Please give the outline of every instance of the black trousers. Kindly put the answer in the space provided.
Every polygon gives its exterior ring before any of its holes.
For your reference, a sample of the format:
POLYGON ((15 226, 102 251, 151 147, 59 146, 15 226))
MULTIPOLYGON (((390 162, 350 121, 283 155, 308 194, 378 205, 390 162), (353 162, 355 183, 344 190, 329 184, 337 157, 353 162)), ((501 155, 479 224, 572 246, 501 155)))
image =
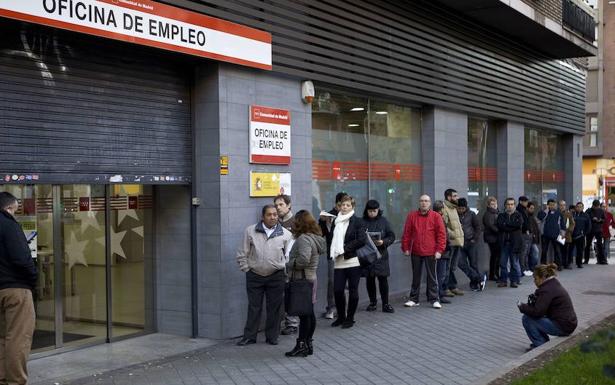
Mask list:
POLYGON ((389 293, 388 276, 377 276, 371 275, 366 278, 366 282, 367 290, 371 303, 377 303, 376 292, 376 278, 378 278, 378 283, 382 304, 384 305, 388 304, 389 300, 389 293))
POLYGON ((586 241, 584 261, 586 265, 589 261, 590 251, 592 246, 592 242, 595 236, 596 242, 596 254, 597 262, 599 263, 604 261, 603 239, 602 234, 596 233, 592 234, 588 234, 586 237, 586 241))
POLYGON ((493 243, 488 243, 489 248, 490 252, 489 267, 489 280, 497 280, 499 277, 500 253, 500 245, 498 241, 493 243))
POLYGON ((361 276, 361 266, 351 267, 352 268, 335 269, 334 274, 334 291, 335 303, 337 310, 337 319, 354 321, 354 316, 358 307, 359 297, 358 287, 361 276), (345 293, 346 283, 348 286, 349 293, 348 304, 348 308, 346 308, 346 298, 345 293))
POLYGON ((583 259, 584 252, 585 246, 585 238, 584 236, 580 236, 579 238, 573 240, 570 250, 572 254, 572 250, 576 250, 575 262, 577 266, 581 266, 583 259))
POLYGON ((554 258, 554 262, 558 267, 562 266, 561 245, 556 239, 549 238, 542 236, 542 247, 541 260, 541 264, 546 264, 548 255, 549 245, 552 245, 554 258))
POLYGON ((425 265, 425 269, 427 273, 427 282, 426 292, 428 301, 433 302, 439 299, 438 283, 436 273, 436 257, 427 257, 411 255, 411 261, 413 273, 413 279, 411 288, 410 299, 411 300, 417 303, 419 302, 419 294, 422 275, 423 265, 425 265))
POLYGON ((560 244, 560 246, 562 263, 562 267, 568 267, 572 262, 571 255, 571 251, 573 248, 572 243, 566 243, 563 245, 560 244))
POLYGON ((303 316, 299 316, 299 340, 311 340, 314 334, 316 326, 316 318, 313 309, 311 315, 303 316))
POLYGON ((266 322, 265 335, 268 340, 275 340, 279 337, 280 329, 281 310, 283 302, 286 277, 284 270, 280 270, 268 276, 261 276, 249 270, 246 274, 246 285, 248 300, 248 313, 243 338, 250 339, 256 339, 261 317, 263 298, 265 296, 266 304, 266 322))

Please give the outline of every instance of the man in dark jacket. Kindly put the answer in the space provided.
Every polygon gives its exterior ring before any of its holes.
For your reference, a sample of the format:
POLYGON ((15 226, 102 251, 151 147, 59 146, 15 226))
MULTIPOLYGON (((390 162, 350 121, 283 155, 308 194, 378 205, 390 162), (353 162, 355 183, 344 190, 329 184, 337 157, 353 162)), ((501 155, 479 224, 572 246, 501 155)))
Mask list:
POLYGON ((572 302, 568 293, 555 276, 556 265, 551 264, 549 265, 539 265, 536 269, 534 276, 534 282, 537 287, 533 297, 535 303, 518 303, 519 311, 524 314, 522 321, 527 334, 531 341, 530 350, 543 344, 549 341, 549 335, 562 336, 570 335, 576 328, 578 323, 577 318, 572 302))
POLYGON ((480 222, 476 214, 468 208, 468 201, 464 198, 459 198, 457 209, 464 236, 464 244, 460 250, 458 262, 458 266, 470 280, 470 288, 474 291, 483 291, 487 278, 486 274, 481 274, 478 269, 477 258, 477 243, 480 238, 481 230, 480 222))
POLYGON ((586 246, 585 251, 584 264, 588 264, 591 246, 594 238, 596 239, 596 256, 598 264, 608 264, 604 256, 602 230, 602 226, 605 220, 605 212, 600 208, 600 204, 599 200, 594 200, 592 203, 592 207, 586 211, 592 223, 591 231, 586 235, 586 246))
POLYGON ((514 198, 507 198, 505 202, 505 212, 499 214, 497 220, 497 224, 499 231, 499 235, 501 251, 500 268, 500 279, 497 287, 506 287, 509 279, 511 288, 516 288, 520 282, 520 278, 521 274, 519 262, 519 256, 523 249, 523 241, 521 235, 521 231, 523 224, 523 219, 520 213, 515 210, 515 202, 514 198), (510 274, 508 269, 510 263, 510 274))
POLYGON ((540 252, 539 248, 541 235, 540 230, 536 216, 536 204, 533 202, 529 202, 527 207, 528 219, 528 230, 531 238, 531 242, 530 249, 528 255, 528 271, 523 274, 527 276, 532 276, 534 268, 538 265, 540 252))
POLYGON ((499 276, 500 248, 497 224, 497 217, 499 213, 497 206, 497 199, 494 197, 487 197, 487 206, 485 214, 483 215, 484 241, 489 247, 490 251, 489 274, 489 280, 497 281, 499 276))
POLYGON ((566 229, 566 221, 557 209, 555 200, 549 199, 547 203, 547 210, 540 212, 538 216, 538 219, 543 222, 542 248, 541 261, 542 264, 547 263, 547 257, 550 244, 553 250, 555 264, 557 264, 559 270, 562 270, 561 245, 557 240, 559 236, 564 236, 566 229))
POLYGON ((528 258, 530 250, 531 244, 531 236, 529 232, 529 215, 527 209, 529 203, 529 199, 525 196, 520 196, 516 209, 521 215, 523 219, 522 233, 523 245, 523 250, 520 256, 520 265, 522 273, 526 273, 529 269, 528 258))
POLYGON ((576 252, 575 261, 578 268, 583 268, 582 263, 585 246, 585 242, 586 236, 590 233, 592 224, 591 225, 591 220, 587 213, 584 212, 584 206, 582 202, 578 202, 575 207, 575 210, 573 216, 575 223, 575 227, 572 234, 572 245, 571 249, 576 252))
MULTIPOLYGON (((335 206, 328 212, 322 212, 319 219, 319 223, 322 233, 325 238, 327 247, 327 255, 330 255, 330 249, 333 233, 331 230, 332 224, 332 220, 338 215, 340 202, 348 194, 344 192, 340 192, 336 194, 335 201, 335 206)), ((327 319, 333 319, 335 315, 334 288, 334 261, 330 258, 326 258, 327 262, 328 275, 327 286, 327 305, 323 317, 327 319)))
MULTIPOLYGON (((276 208, 278 216, 278 221, 281 226, 290 231, 291 231, 295 219, 291 207, 291 199, 289 195, 281 194, 274 198, 273 202, 276 208)), ((290 316, 285 312, 283 319, 283 323, 281 333, 283 335, 289 335, 294 334, 298 331, 299 323, 299 317, 294 316, 290 316)))
POLYGON ((15 196, 7 192, 0 192, 0 328, 0 378, 9 384, 27 384, 27 360, 30 352, 35 323, 35 313, 32 292, 36 286, 37 273, 24 232, 14 216, 18 208, 18 201, 15 196))

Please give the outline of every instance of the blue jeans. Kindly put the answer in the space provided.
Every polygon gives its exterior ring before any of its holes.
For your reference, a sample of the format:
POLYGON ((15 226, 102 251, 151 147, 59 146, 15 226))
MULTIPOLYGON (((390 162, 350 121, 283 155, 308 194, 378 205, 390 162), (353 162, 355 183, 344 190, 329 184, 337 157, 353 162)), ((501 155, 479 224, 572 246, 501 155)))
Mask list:
POLYGON ((457 280, 455 274, 455 272, 458 266, 459 255, 461 251, 461 246, 450 246, 450 250, 449 252, 450 256, 449 267, 449 273, 448 278, 446 284, 448 286, 447 289, 452 290, 457 288, 457 280))
POLYGON ((501 249, 500 268, 500 282, 506 283, 509 279, 511 284, 512 283, 518 284, 520 282, 520 278, 521 274, 519 262, 519 255, 513 252, 513 246, 511 242, 507 242, 502 245, 501 249), (510 274, 508 267, 510 262, 510 274))
POLYGON ((533 346, 537 347, 549 341, 549 335, 558 336, 563 336, 565 335, 553 321, 546 317, 536 318, 530 317, 524 314, 522 318, 522 324, 533 346))
POLYGON ((440 258, 442 259, 437 260, 436 270, 438 287, 438 291, 439 299, 443 297, 444 293, 448 288, 449 269, 450 259, 446 259, 440 258))
POLYGON ((477 287, 482 278, 481 274, 480 274, 476 268, 476 249, 475 244, 468 242, 464 246, 460 248, 458 255, 458 266, 461 271, 467 276, 470 281, 470 287, 474 289, 477 287))
POLYGON ((530 250, 528 264, 529 270, 533 271, 539 261, 539 254, 540 252, 537 244, 532 243, 530 247, 530 250))

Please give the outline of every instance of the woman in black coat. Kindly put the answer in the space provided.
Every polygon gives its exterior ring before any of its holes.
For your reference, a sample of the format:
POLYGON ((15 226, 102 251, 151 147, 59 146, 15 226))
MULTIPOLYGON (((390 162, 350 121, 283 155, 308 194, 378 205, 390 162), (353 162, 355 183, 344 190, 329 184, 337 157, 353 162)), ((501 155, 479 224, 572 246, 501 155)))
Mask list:
POLYGON ((334 294, 337 311, 337 318, 331 326, 342 326, 342 328, 351 328, 354 324, 354 317, 359 301, 358 287, 361 275, 361 267, 356 251, 365 245, 366 234, 362 219, 354 215, 355 200, 350 196, 344 196, 340 202, 340 210, 332 225, 331 231, 333 235, 330 242, 329 257, 334 260, 334 294), (347 304, 345 293, 346 286, 349 292, 347 304))
POLYGON ((364 273, 366 277, 367 289, 370 300, 370 304, 366 310, 373 311, 377 309, 376 286, 376 277, 378 278, 380 294, 382 302, 382 311, 386 313, 394 313, 394 309, 389 303, 389 294, 388 277, 390 273, 389 261, 387 248, 395 241, 395 235, 387 219, 382 216, 382 211, 379 207, 379 202, 375 200, 369 200, 367 203, 363 213, 363 218, 365 226, 382 257, 371 264, 364 267, 364 273))

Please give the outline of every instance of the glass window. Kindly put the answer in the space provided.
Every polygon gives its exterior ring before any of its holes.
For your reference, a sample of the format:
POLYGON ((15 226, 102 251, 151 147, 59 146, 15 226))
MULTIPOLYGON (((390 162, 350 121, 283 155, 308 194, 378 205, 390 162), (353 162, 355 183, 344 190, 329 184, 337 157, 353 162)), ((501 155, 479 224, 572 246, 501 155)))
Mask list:
POLYGON ((559 135, 548 132, 530 128, 526 128, 525 133, 525 191, 527 196, 532 200, 541 203, 546 204, 548 199, 556 199, 564 193, 564 183, 565 179, 564 164, 563 138, 559 135))
POLYGON ((343 191, 353 196, 358 204, 357 213, 362 202, 367 200, 368 183, 367 146, 367 121, 368 99, 350 96, 327 91, 317 92, 312 108, 313 132, 312 130, 313 184, 314 210, 316 214, 321 210, 330 210, 334 205, 335 196, 338 192, 343 191))
MULTIPOLYGON (((370 100, 369 121, 370 134, 369 139, 369 178, 370 198, 378 200, 385 215, 389 220, 395 232, 399 235, 409 210, 416 207, 421 190, 421 120, 420 111, 410 107, 370 100)), ((360 208, 361 215, 365 202, 360 208)))
POLYGON ((422 187, 420 110, 409 107, 377 100, 347 95, 327 90, 317 89, 312 109, 313 129, 312 133, 313 175, 313 211, 328 210, 334 206, 335 194, 343 190, 355 197, 357 203, 356 214, 361 217, 367 199, 373 198, 379 201, 386 217, 390 220, 396 232, 400 232, 408 211, 416 206, 422 187))
POLYGON ((470 118, 468 122, 468 201, 470 208, 482 211, 485 206, 485 199, 489 196, 497 196, 497 155, 495 131, 490 125, 488 120, 474 118, 470 118))
POLYGON ((598 121, 597 117, 593 116, 595 117, 590 117, 590 131, 593 132, 597 132, 598 130, 598 121))

